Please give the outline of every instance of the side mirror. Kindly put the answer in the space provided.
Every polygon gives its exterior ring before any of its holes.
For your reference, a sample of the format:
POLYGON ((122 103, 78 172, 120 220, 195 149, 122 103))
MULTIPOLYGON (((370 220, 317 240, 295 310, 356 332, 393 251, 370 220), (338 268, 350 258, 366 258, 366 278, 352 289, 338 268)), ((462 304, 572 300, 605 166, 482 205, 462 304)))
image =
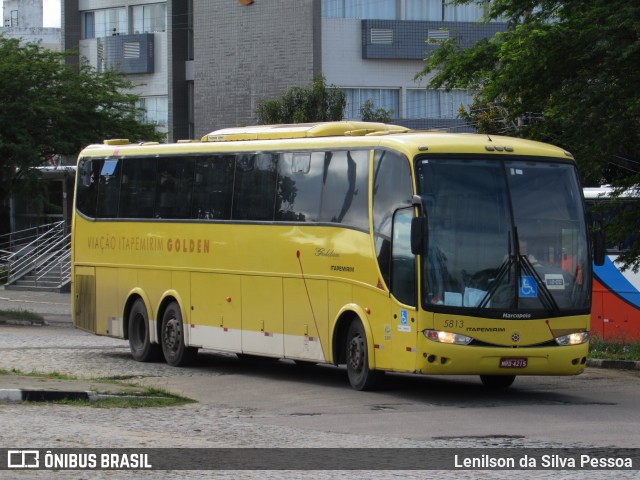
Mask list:
POLYGON ((412 218, 411 225, 411 252, 415 255, 425 254, 428 249, 428 222, 426 216, 421 216, 412 218))

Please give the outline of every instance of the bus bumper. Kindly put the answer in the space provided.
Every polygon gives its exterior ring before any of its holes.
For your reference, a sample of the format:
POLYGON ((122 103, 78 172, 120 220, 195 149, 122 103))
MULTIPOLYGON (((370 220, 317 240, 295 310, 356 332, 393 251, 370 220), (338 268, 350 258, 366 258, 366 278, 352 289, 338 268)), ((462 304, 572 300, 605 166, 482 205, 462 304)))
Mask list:
POLYGON ((581 373, 585 370, 588 351, 588 343, 572 346, 528 347, 513 348, 507 347, 484 347, 457 345, 448 345, 435 342, 427 341, 417 361, 416 370, 419 373, 434 375, 576 375, 581 373))

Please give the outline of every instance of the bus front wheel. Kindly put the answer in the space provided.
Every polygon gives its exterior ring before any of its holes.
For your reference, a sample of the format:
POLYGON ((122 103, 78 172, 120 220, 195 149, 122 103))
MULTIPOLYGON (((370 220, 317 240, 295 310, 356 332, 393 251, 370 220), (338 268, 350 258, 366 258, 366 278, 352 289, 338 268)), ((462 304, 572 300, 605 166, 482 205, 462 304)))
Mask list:
POLYGON ((160 345, 151 343, 150 340, 148 314, 144 303, 142 299, 138 298, 134 303, 128 315, 128 336, 130 348, 133 357, 136 361, 143 362, 151 362, 161 359, 161 349, 160 345))
POLYGON ((493 389, 505 389, 511 386, 515 380, 516 376, 514 375, 506 375, 502 376, 496 375, 481 375, 480 377, 481 381, 485 387, 493 389))
POLYGON ((173 302, 166 308, 163 316, 161 330, 161 338, 162 348, 166 362, 170 365, 179 367, 191 364, 195 359, 198 350, 194 347, 186 347, 184 339, 184 333, 182 317, 180 309, 177 303, 173 302))
POLYGON ((346 357, 348 377, 352 387, 357 390, 370 390, 376 388, 379 384, 384 372, 376 371, 370 369, 368 359, 368 350, 366 336, 364 328, 359 320, 355 320, 350 325, 348 331, 346 347, 346 357))

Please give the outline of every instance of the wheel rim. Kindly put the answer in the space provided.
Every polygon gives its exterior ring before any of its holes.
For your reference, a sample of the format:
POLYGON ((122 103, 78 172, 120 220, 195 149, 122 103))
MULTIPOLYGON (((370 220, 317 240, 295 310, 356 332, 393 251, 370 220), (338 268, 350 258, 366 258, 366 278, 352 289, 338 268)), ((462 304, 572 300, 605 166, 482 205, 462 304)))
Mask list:
POLYGON ((348 365, 353 371, 358 373, 362 371, 364 363, 364 343, 361 335, 355 335, 351 340, 349 346, 348 365))
POLYGON ((177 352, 179 348, 180 344, 180 328, 179 323, 175 317, 173 317, 167 321, 164 328, 164 343, 167 348, 172 352, 177 352))

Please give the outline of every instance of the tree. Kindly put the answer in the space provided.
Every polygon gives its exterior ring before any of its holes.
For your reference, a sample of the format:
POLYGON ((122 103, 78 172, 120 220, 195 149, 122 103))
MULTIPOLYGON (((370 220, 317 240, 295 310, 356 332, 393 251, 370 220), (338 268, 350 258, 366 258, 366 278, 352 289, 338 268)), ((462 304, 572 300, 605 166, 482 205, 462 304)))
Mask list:
POLYGON ((363 121, 387 123, 391 122, 391 117, 393 113, 392 109, 387 110, 381 107, 374 109, 374 104, 372 99, 367 99, 364 104, 361 105, 360 110, 361 116, 363 121))
MULTIPOLYGON (((429 82, 431 88, 459 88, 477 90, 478 96, 466 118, 481 120, 480 115, 486 115, 481 125, 486 133, 505 133, 549 142, 563 147, 575 154, 584 185, 611 183, 627 188, 640 184, 640 67, 640 2, 632 0, 611 0, 604 2, 584 0, 494 0, 489 5, 487 19, 507 19, 511 28, 464 50, 455 38, 446 41, 426 60, 425 67, 415 77, 420 78, 433 74, 429 82)), ((640 243, 633 258, 626 257, 627 266, 640 267, 640 243)), ((639 224, 635 221, 633 228, 640 242, 639 224)), ((456 3, 481 3, 474 0, 455 0, 456 3)))
POLYGON ((69 54, 47 50, 34 43, 21 44, 18 39, 8 39, 0 36, 0 193, 0 205, 2 212, 0 222, 0 233, 8 231, 8 198, 18 188, 34 184, 29 179, 38 175, 37 167, 46 164, 53 154, 75 155, 86 145, 110 138, 128 138, 133 141, 163 139, 153 125, 140 123, 140 110, 134 106, 138 97, 130 93, 132 85, 117 71, 110 71, 100 74, 88 65, 67 65, 64 61, 69 54))
POLYGON ((278 99, 267 99, 259 102, 256 112, 259 124, 275 124, 298 123, 341 120, 346 103, 344 91, 332 85, 327 85, 323 76, 316 76, 308 87, 293 86, 278 99))

